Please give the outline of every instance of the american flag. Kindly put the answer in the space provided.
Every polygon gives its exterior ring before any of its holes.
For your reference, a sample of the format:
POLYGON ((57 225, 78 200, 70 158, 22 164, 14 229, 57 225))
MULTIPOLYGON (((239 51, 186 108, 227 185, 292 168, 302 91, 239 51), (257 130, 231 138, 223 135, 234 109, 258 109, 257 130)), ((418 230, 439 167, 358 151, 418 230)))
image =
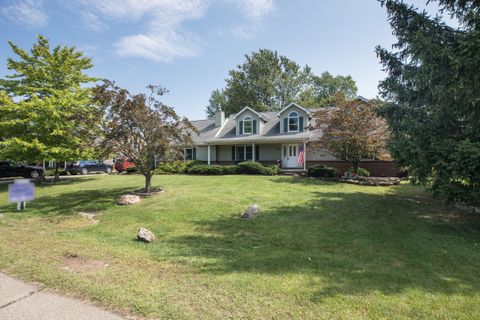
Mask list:
POLYGON ((298 165, 303 166, 304 164, 305 157, 304 153, 304 149, 303 145, 300 145, 299 150, 298 159, 297 161, 298 165))

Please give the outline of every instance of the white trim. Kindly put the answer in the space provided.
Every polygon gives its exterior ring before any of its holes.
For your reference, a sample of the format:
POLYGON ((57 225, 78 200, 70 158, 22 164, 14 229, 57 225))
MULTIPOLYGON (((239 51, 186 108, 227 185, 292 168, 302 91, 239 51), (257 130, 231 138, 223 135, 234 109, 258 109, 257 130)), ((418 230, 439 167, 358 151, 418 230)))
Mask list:
POLYGON ((254 120, 253 117, 249 115, 245 115, 242 120, 242 126, 243 124, 242 133, 244 135, 249 135, 253 134, 254 130, 254 126, 253 128, 254 122, 253 124, 254 120), (245 122, 248 121, 251 123, 251 132, 247 133, 245 131, 245 122), (247 118, 249 118, 249 120, 244 120, 247 118))
POLYGON ((208 150, 208 165, 212 164, 211 163, 211 146, 209 143, 207 148, 208 150))
POLYGON ((248 110, 255 114, 261 119, 265 121, 267 121, 269 120, 258 112, 247 106, 248 107, 245 107, 234 116, 233 119, 237 119, 238 116, 246 110, 248 110))
POLYGON ((216 138, 224 128, 227 123, 229 119, 228 117, 224 122, 222 126, 221 126, 217 132, 214 137, 216 138))
POLYGON ((255 162, 255 155, 256 157, 255 150, 255 145, 256 144, 252 143, 252 162, 255 162))
POLYGON ((299 116, 298 112, 294 111, 291 111, 286 118, 287 118, 287 131, 288 133, 293 132, 299 132, 300 130, 299 131, 300 124, 299 120, 300 116, 299 116), (296 122, 297 128, 296 130, 290 130, 290 119, 296 119, 297 123, 296 122), (289 116, 293 113, 297 114, 295 115, 297 116, 291 117, 289 116))
POLYGON ((277 113, 277 116, 280 116, 284 111, 293 106, 294 106, 302 110, 303 111, 310 117, 312 116, 311 112, 307 109, 295 103, 291 103, 277 113))

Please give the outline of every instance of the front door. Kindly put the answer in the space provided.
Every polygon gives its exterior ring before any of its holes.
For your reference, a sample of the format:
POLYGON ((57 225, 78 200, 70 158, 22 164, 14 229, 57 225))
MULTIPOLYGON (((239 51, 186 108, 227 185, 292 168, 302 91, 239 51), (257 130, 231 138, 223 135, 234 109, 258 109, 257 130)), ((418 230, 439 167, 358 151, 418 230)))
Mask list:
POLYGON ((285 168, 297 168, 301 167, 299 163, 298 162, 298 144, 284 144, 282 150, 282 167, 285 168))

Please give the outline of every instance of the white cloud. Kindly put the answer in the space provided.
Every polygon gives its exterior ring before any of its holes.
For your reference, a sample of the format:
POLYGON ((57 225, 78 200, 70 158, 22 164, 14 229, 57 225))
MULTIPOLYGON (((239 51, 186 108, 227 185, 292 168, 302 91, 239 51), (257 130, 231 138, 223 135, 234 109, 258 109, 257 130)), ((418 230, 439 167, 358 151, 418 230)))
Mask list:
MULTIPOLYGON (((185 23, 205 16, 210 6, 224 4, 234 7, 240 14, 245 22, 233 27, 227 27, 228 32, 237 38, 250 39, 260 32, 263 26, 263 20, 275 10, 274 0, 77 0, 73 2, 62 0, 56 0, 55 5, 66 7, 83 19, 83 24, 86 28, 98 32, 104 31, 108 29, 113 30, 115 25, 129 24, 134 28, 140 28, 140 30, 124 35, 117 39, 113 45, 116 53, 121 57, 134 56, 165 62, 171 61, 177 57, 188 57, 197 55, 201 50, 203 41, 199 35, 186 29, 185 23)), ((10 3, 0 10, 1 14, 21 25, 29 27, 37 27, 46 25, 48 21, 48 16, 44 10, 45 0, 2 0, 10 3)))
POLYGON ((1 15, 8 19, 9 19, 20 25, 25 26, 29 28, 37 27, 41 27, 46 25, 48 21, 48 16, 45 11, 44 6, 44 0, 11 0, 8 5, 0 9, 1 15))
POLYGON ((229 0, 236 4, 243 14, 245 16, 250 19, 256 20, 260 20, 275 11, 274 0, 229 0))

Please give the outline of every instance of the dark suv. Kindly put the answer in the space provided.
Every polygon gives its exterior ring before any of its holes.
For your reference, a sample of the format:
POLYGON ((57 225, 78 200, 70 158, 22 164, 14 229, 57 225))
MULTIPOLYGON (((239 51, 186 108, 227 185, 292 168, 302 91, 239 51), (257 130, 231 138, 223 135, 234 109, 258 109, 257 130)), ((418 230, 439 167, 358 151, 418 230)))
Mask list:
POLYGON ((89 173, 100 172, 104 172, 110 174, 112 171, 112 166, 107 164, 105 164, 101 161, 89 160, 81 160, 83 161, 78 161, 69 166, 67 169, 68 172, 74 175, 79 173, 83 175, 85 175, 89 173))
POLYGON ((11 177, 18 177, 20 176, 26 178, 31 178, 35 179, 45 175, 45 171, 42 167, 36 166, 25 165, 8 161, 0 161, 0 178, 11 177))

